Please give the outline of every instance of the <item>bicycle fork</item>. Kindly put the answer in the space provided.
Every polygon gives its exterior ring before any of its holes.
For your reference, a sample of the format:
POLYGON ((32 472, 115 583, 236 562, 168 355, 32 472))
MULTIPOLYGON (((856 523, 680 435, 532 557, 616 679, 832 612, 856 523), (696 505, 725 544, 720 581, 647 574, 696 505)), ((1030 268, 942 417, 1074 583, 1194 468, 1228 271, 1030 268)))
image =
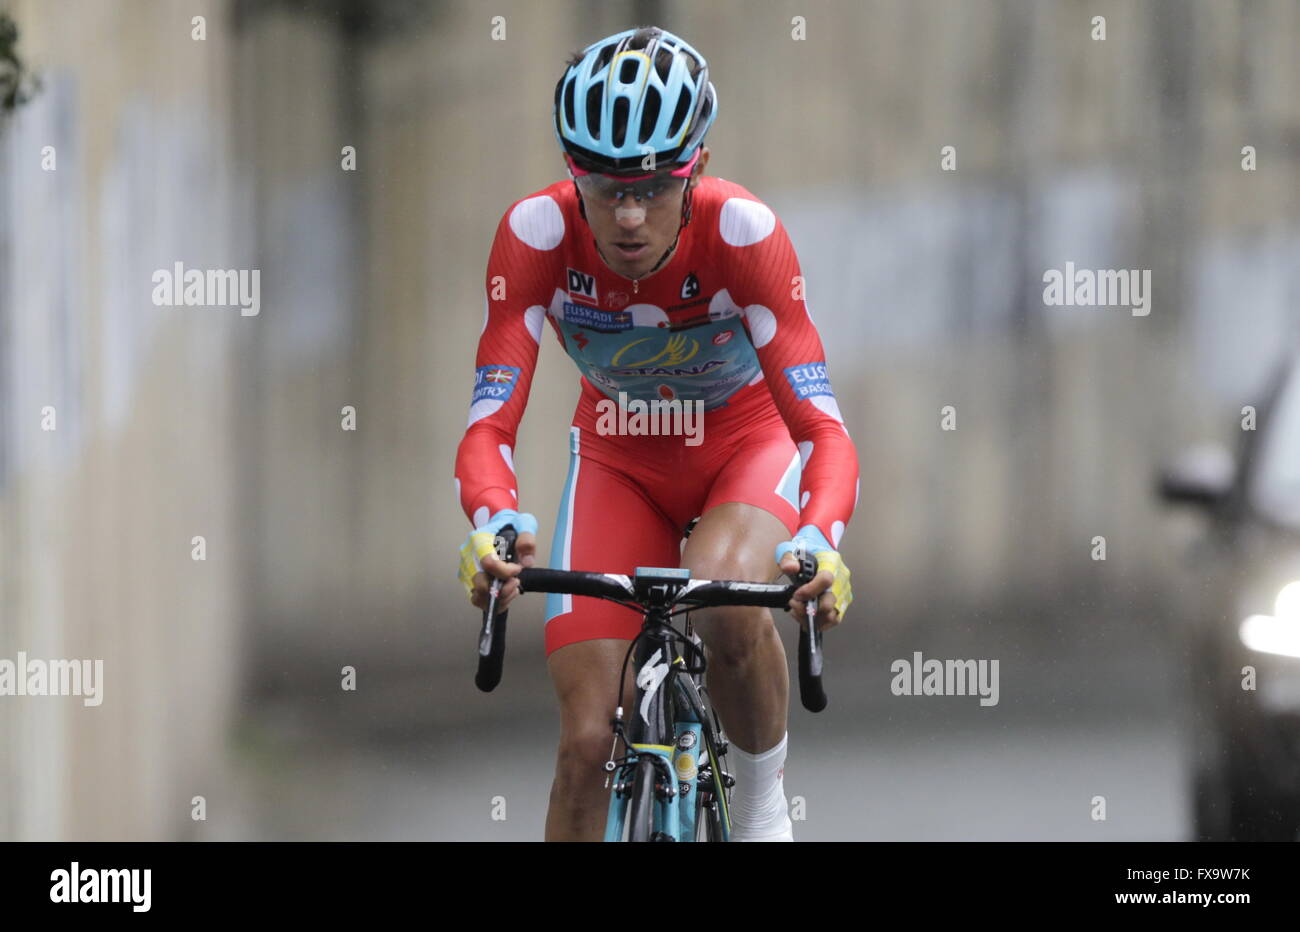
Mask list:
MULTIPOLYGON (((703 750, 703 724, 699 721, 698 702, 683 701, 672 693, 682 691, 681 685, 687 676, 683 659, 671 655, 671 633, 654 625, 655 620, 666 624, 666 618, 651 616, 634 660, 636 670, 634 707, 627 728, 627 743, 631 749, 621 768, 611 796, 606 825, 605 841, 621 841, 632 789, 632 776, 636 773, 638 761, 644 757, 652 759, 656 771, 654 817, 655 835, 673 840, 695 840, 695 809, 700 757, 703 750)), ((621 726, 622 708, 615 722, 616 734, 621 726)))

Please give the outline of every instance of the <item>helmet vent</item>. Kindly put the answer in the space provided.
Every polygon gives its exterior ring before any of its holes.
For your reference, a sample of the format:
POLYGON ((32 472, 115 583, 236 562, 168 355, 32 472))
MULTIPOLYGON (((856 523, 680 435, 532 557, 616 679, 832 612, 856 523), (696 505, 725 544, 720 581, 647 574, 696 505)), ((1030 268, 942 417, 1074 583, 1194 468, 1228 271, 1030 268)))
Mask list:
POLYGON ((613 126, 612 143, 614 147, 619 148, 625 144, 629 109, 629 103, 626 97, 620 97, 614 102, 613 115, 613 126))
POLYGON ((563 101, 562 117, 566 125, 570 127, 576 126, 575 93, 575 81, 571 80, 566 83, 564 90, 563 101))
POLYGON ((655 65, 657 73, 660 79, 666 82, 668 78, 672 64, 674 60, 674 54, 666 48, 660 46, 655 54, 655 65))
POLYGON ((650 86, 646 91, 646 95, 641 118, 638 142, 651 139, 654 129, 659 117, 662 104, 662 99, 658 90, 650 86))
POLYGON ((672 117, 672 121, 668 129, 668 135, 675 138, 681 130, 684 121, 689 112, 692 101, 690 97, 684 93, 679 96, 678 102, 672 117))
POLYGON ((587 90, 586 101, 588 132, 593 136, 599 136, 601 129, 601 114, 602 88, 598 85, 594 85, 587 90))
POLYGON ((623 59, 619 71, 619 79, 621 83, 627 84, 635 81, 639 67, 639 62, 630 56, 623 59))

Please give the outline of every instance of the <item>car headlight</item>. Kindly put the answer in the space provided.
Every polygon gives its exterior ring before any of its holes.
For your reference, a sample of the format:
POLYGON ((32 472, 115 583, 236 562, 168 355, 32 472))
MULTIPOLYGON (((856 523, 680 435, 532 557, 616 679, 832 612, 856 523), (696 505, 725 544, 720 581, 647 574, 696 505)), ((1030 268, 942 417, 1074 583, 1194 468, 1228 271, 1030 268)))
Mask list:
POLYGON ((1294 581, 1281 588, 1275 601, 1274 615, 1251 615, 1242 621, 1239 630, 1240 639, 1245 646, 1253 650, 1290 657, 1300 657, 1300 581, 1294 581))

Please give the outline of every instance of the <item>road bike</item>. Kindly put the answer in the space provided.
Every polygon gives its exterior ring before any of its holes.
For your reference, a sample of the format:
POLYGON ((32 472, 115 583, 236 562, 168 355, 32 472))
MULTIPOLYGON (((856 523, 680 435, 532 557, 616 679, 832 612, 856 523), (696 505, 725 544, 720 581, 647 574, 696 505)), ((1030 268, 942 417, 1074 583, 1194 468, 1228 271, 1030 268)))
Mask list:
MULTIPOLYGON (((614 747, 605 769, 612 787, 604 840, 609 841, 729 841, 730 833, 729 800, 734 779, 723 768, 728 743, 704 686, 706 663, 702 642, 691 626, 690 610, 718 606, 787 607, 795 590, 815 575, 815 561, 808 553, 795 550, 801 569, 791 584, 691 579, 688 568, 637 567, 632 575, 525 567, 518 575, 520 592, 560 593, 606 599, 642 613, 644 624, 625 655, 613 720, 614 747), (628 718, 621 703, 630 658, 636 671, 632 715, 628 718), (683 631, 673 626, 672 619, 685 614, 683 631)), ((480 634, 476 686, 489 692, 499 684, 503 668, 508 612, 494 613, 501 580, 493 580, 480 634)), ((822 633, 809 634, 815 627, 810 604, 808 624, 799 634, 799 676, 801 703, 812 712, 820 712, 828 704, 822 682, 822 633)), ((515 563, 513 527, 505 527, 496 540, 498 557, 515 563)))

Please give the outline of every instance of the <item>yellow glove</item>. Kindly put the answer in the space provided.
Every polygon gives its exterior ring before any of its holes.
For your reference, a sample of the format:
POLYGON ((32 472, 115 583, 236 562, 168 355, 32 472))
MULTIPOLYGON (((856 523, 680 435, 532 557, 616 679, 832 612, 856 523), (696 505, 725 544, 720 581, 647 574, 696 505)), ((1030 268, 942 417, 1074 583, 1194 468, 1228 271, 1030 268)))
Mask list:
POLYGON ((460 550, 458 575, 472 604, 474 578, 482 569, 481 561, 486 555, 495 555, 495 538, 504 526, 513 525, 517 533, 536 533, 538 524, 533 515, 512 510, 502 510, 493 515, 486 523, 470 532, 460 550))
POLYGON ((826 571, 832 574, 832 583, 830 589, 835 601, 835 608, 841 621, 853 599, 850 580, 851 573, 839 554, 830 544, 821 532, 814 525, 806 525, 800 529, 793 540, 780 543, 776 549, 776 560, 779 565, 784 556, 801 546, 815 558, 818 573, 826 571))

